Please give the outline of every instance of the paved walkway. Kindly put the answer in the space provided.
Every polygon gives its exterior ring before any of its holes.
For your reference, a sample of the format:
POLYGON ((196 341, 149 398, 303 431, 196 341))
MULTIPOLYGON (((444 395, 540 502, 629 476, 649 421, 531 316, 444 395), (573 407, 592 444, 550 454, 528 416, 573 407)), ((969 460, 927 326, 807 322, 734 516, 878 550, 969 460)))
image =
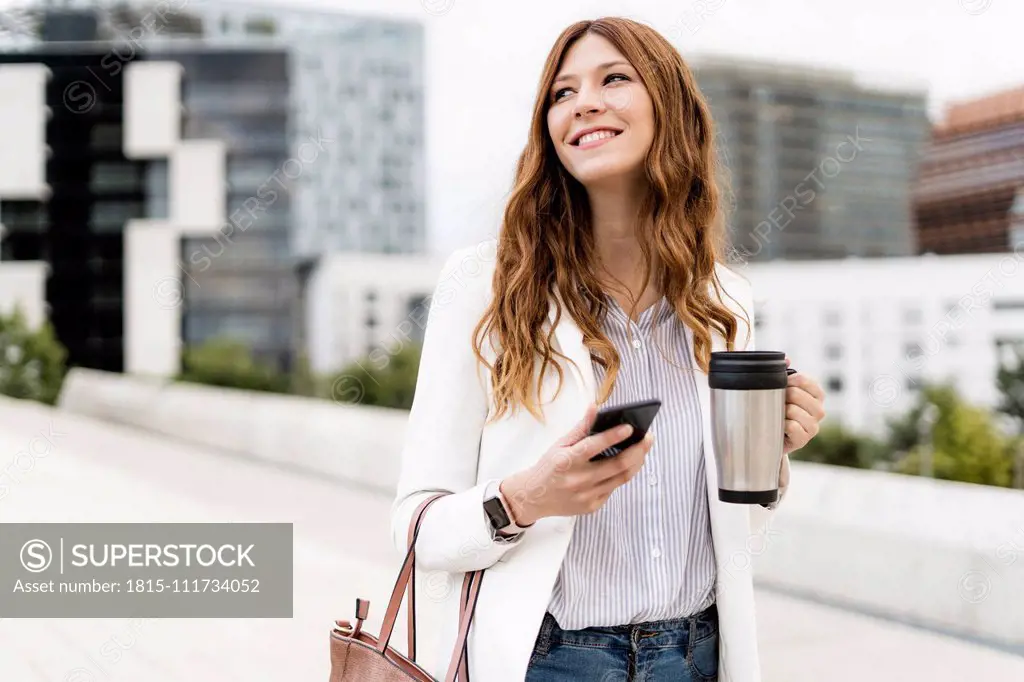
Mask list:
MULTIPOLYGON (((0 398, 0 473, 38 433, 56 432, 54 449, 19 476, 0 501, 0 522, 221 522, 282 521, 295 523, 295 616, 289 620, 5 620, 0 623, 0 679, 4 682, 293 682, 328 679, 327 629, 332 618, 349 618, 356 595, 372 599, 371 625, 376 631, 398 562, 387 541, 387 498, 108 425, 0 398)), ((765 682, 876 682, 992 680, 1024 680, 1024 658, 759 590, 758 605, 765 682)))

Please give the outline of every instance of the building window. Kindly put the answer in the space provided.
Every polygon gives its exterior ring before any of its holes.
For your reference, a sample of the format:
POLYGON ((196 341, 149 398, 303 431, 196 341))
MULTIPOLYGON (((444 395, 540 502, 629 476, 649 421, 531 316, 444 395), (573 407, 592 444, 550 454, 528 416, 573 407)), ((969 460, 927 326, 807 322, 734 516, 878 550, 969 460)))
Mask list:
POLYGON ((253 35, 272 35, 276 34, 277 30, 276 24, 273 19, 265 17, 254 17, 245 20, 245 33, 253 35))
POLYGON ((842 391, 843 387, 843 383, 841 377, 836 376, 832 376, 827 379, 827 391, 834 393, 838 393, 842 391))
POLYGON ((841 359, 842 355, 842 347, 837 344, 829 344, 826 348, 826 355, 827 359, 832 360, 837 360, 841 359))
POLYGON ((424 337, 429 315, 429 304, 427 296, 414 296, 409 299, 407 303, 407 319, 413 323, 413 327, 410 333, 410 337, 413 342, 419 344, 423 343, 424 337))
POLYGON ((916 308, 905 308, 903 311, 903 319, 906 324, 919 324, 922 320, 922 313, 920 309, 916 308))
POLYGON ((92 127, 91 143, 94 150, 99 151, 111 151, 120 150, 122 145, 122 130, 119 124, 98 124, 92 127))
POLYGON ((116 232, 122 230, 127 222, 132 219, 142 217, 144 208, 142 202, 130 201, 98 201, 93 205, 92 218, 92 224, 95 232, 116 232))
POLYGON ((99 162, 92 165, 91 172, 90 188, 93 192, 101 193, 105 191, 134 192, 141 189, 141 180, 137 167, 128 163, 99 162))
POLYGON ((5 202, 0 209, 0 223, 6 227, 9 233, 18 232, 43 232, 48 224, 48 216, 43 204, 32 202, 5 202))

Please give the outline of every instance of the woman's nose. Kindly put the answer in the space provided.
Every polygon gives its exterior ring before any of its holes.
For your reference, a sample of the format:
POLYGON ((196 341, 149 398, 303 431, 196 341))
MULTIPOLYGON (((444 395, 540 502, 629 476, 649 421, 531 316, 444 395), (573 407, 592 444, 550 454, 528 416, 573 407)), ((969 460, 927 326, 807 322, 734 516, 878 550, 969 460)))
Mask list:
POLYGON ((580 118, 586 115, 594 114, 602 112, 605 106, 602 100, 600 91, 589 88, 581 90, 577 96, 574 111, 575 118, 580 118))

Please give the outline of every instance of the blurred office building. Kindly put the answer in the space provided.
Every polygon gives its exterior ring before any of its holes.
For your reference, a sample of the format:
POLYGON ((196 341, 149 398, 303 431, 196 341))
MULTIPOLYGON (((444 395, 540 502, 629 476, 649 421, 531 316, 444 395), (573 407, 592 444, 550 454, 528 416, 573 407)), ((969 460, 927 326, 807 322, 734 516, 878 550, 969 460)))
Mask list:
POLYGON ((713 57, 698 57, 691 60, 696 78, 711 107, 717 131, 721 158, 729 173, 730 234, 736 260, 751 262, 865 256, 904 256, 916 253, 911 207, 910 188, 920 151, 929 131, 925 88, 915 85, 873 85, 857 79, 852 73, 713 57))
POLYGON ((994 409, 1000 399, 996 377, 1001 364, 1012 359, 1014 350, 1024 347, 1024 249, 1018 254, 929 255, 891 258, 851 259, 751 264, 740 272, 751 280, 756 298, 757 347, 785 351, 793 360, 793 366, 817 378, 827 393, 829 418, 856 430, 882 435, 887 417, 902 414, 914 404, 924 384, 951 382, 967 401, 994 409))
MULTIPOLYGON (((996 380, 999 365, 1024 346, 1024 250, 1017 254, 938 255, 761 262, 733 267, 753 285, 757 349, 786 351, 796 369, 816 378, 828 392, 828 419, 853 430, 882 435, 887 419, 911 408, 926 383, 952 382, 967 401, 994 408, 999 399, 996 380)), ((347 326, 329 324, 312 332, 314 357, 349 360, 368 356, 381 362, 411 341, 420 342, 427 321, 431 296, 437 291, 440 302, 466 287, 466 280, 492 268, 495 244, 490 239, 469 250, 444 281, 439 280, 444 257, 400 257, 364 259, 333 257, 338 274, 328 275, 319 286, 331 287, 318 299, 335 312, 321 311, 319 319, 328 320, 331 314, 355 321, 347 326)))
POLYGON ((45 309, 74 366, 168 376, 178 372, 182 346, 221 337, 242 341, 260 358, 288 370, 304 343, 303 278, 320 256, 337 250, 417 253, 425 248, 422 109, 422 31, 416 24, 316 13, 230 9, 196 0, 176 12, 166 4, 68 2, 59 8, 37 6, 6 14, 0 48, 0 158, 16 160, 0 169, 0 222, 5 225, 0 261, 45 263, 45 309))
MULTIPOLYGON (((436 257, 429 255, 394 255, 339 252, 324 255, 311 272, 305 292, 309 367, 315 372, 323 374, 332 372, 353 362, 367 362, 381 366, 382 361, 409 346, 423 343, 432 290, 442 265, 436 257)), ((480 264, 469 263, 464 277, 479 271, 480 264)))
POLYGON ((1024 86, 950 106, 945 117, 933 130, 914 189, 915 218, 920 251, 942 254, 1003 252, 1024 249, 1024 86))

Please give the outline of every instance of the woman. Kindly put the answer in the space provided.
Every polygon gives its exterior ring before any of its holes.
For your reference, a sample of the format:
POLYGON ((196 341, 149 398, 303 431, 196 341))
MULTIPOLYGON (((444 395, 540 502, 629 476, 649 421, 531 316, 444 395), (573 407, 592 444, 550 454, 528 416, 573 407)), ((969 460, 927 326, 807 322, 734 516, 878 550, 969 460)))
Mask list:
MULTIPOLYGON (((722 225, 710 115, 691 74, 674 48, 652 29, 624 18, 575 23, 558 38, 544 68, 529 134, 497 243, 458 251, 446 262, 432 304, 392 518, 395 544, 404 549, 413 510, 433 491, 449 492, 426 511, 416 545, 418 565, 428 571, 428 591, 442 607, 438 648, 419 663, 443 679, 456 634, 462 573, 486 568, 469 640, 470 677, 474 682, 592 680, 725 680, 755 682, 760 679, 747 539, 761 528, 771 510, 719 502, 708 421, 708 368, 711 351, 754 349, 750 286, 721 264, 722 225), (626 436, 626 430, 587 436, 598 407, 652 397, 664 402, 648 438, 611 459, 591 463, 590 457, 626 436)), ((789 485, 788 453, 808 443, 824 415, 822 390, 813 380, 798 373, 790 377, 781 489, 789 485)))

